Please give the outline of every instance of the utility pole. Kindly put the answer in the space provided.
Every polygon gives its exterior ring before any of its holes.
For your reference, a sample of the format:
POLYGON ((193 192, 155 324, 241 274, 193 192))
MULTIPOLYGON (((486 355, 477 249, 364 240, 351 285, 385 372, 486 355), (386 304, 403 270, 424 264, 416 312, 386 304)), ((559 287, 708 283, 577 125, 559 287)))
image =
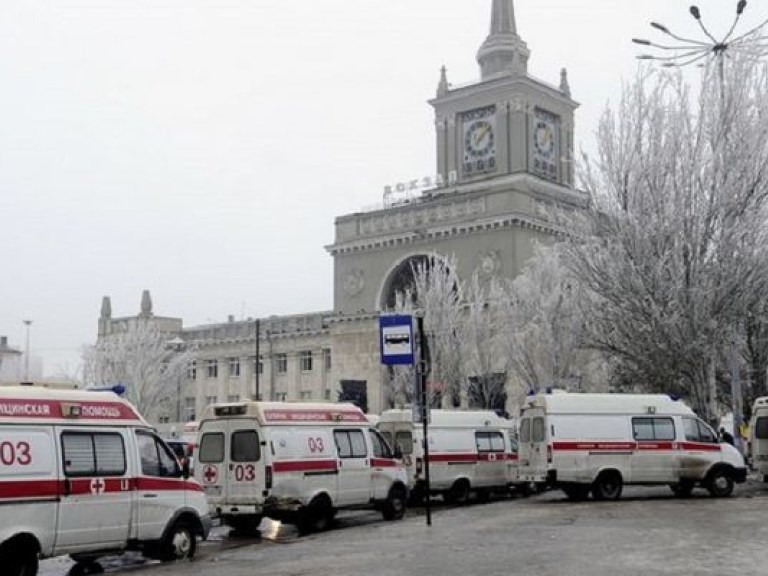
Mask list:
POLYGON ((26 326, 26 333, 25 356, 25 369, 24 378, 25 382, 29 382, 29 366, 30 344, 30 327, 32 323, 32 320, 23 320, 23 322, 26 326))
POLYGON ((259 372, 260 360, 260 321, 257 317, 255 321, 255 360, 254 364, 255 378, 255 400, 260 401, 260 376, 259 372))

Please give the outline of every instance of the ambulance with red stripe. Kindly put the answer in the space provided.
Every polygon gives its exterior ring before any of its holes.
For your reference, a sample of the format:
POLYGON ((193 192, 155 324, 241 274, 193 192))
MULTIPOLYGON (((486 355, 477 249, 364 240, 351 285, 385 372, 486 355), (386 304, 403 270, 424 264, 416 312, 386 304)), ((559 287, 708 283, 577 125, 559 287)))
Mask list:
POLYGON ((194 555, 197 535, 206 538, 211 524, 202 487, 185 473, 168 447, 129 403, 111 392, 93 392, 25 387, 0 387, 0 570, 4 576, 35 576, 39 558, 67 554, 79 562, 91 562, 100 556, 136 549, 153 558, 170 560, 194 555))
POLYGON ((570 499, 579 500, 587 498, 590 492, 595 500, 615 500, 621 496, 623 485, 669 485, 676 496, 686 497, 698 486, 706 488, 712 496, 722 497, 731 495, 735 483, 745 482, 747 472, 743 457, 732 445, 720 442, 710 426, 698 418, 687 405, 666 395, 634 394, 580 394, 564 392, 531 396, 520 417, 519 444, 520 472, 522 479, 539 483, 547 482, 562 489, 570 499))
POLYGON ((363 412, 351 404, 267 402, 245 402, 208 406, 200 422, 195 475, 205 488, 212 515, 220 517, 225 524, 244 531, 255 531, 263 515, 297 524, 301 532, 321 531, 329 527, 337 510, 347 508, 377 508, 387 520, 402 518, 407 496, 406 472, 386 442, 370 423, 363 412))
MULTIPOLYGON (((510 486, 517 483, 517 462, 516 431, 514 421, 500 417, 492 411, 446 410, 436 409, 430 411, 429 436, 430 493, 442 495, 447 502, 467 503, 473 491, 480 499, 484 499, 492 492, 506 492, 510 486)), ((412 409, 393 409, 384 411, 379 418, 378 429, 388 442, 402 451, 403 461, 407 466, 409 486, 415 499, 422 497, 425 489, 425 474, 422 425, 413 423, 412 409)))

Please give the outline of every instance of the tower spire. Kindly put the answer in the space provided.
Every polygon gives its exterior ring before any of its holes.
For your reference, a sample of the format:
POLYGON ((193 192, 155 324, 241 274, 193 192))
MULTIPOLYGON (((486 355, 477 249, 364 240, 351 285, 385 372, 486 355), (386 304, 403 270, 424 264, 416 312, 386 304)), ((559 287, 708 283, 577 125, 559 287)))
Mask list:
POLYGON ((517 34, 513 0, 493 0, 490 32, 477 53, 477 60, 481 68, 481 76, 483 80, 502 73, 508 73, 527 74, 527 64, 530 53, 525 42, 517 34))

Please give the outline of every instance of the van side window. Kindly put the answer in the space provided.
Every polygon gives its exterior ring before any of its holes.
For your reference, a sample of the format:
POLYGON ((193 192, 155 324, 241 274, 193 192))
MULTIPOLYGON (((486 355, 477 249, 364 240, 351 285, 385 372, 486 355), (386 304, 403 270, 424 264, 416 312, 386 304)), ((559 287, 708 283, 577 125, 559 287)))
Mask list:
POLYGON ((399 445, 404 455, 413 454, 413 440, 412 435, 410 431, 397 431, 395 437, 395 441, 396 445, 399 445))
POLYGON ((147 476, 162 477, 176 477, 180 476, 180 470, 174 455, 166 445, 158 438, 152 435, 141 432, 137 432, 137 438, 141 463, 142 474, 147 476))
POLYGON ((218 433, 204 433, 201 438, 198 454, 198 461, 204 463, 221 463, 224 459, 224 433, 216 432, 218 433))
POLYGON ((476 444, 478 452, 503 452, 505 448, 504 443, 503 434, 500 432, 475 432, 476 444))
POLYGON ((674 424, 672 418, 658 417, 639 417, 632 419, 633 431, 633 436, 635 440, 643 441, 664 440, 676 440, 674 424))
POLYGON ((518 440, 515 436, 513 432, 509 432, 510 452, 513 453, 517 453, 518 451, 518 440))
POLYGON ((340 458, 363 458, 367 456, 367 449, 364 436, 362 430, 335 430, 334 437, 340 458))
POLYGON ((718 443, 718 439, 710 427, 702 421, 698 420, 697 423, 698 425, 701 442, 712 443, 718 443))
POLYGON ((371 429, 369 430, 373 451, 374 457, 381 458, 393 458, 390 448, 384 439, 377 431, 371 429))
POLYGON ((393 441, 392 433, 389 431, 378 430, 381 435, 386 441, 390 446, 394 446, 393 441))
POLYGON ((543 417, 537 417, 533 418, 531 434, 531 442, 543 442, 545 439, 545 422, 543 417))
POLYGON ((231 439, 231 460, 234 462, 252 462, 260 460, 259 438, 255 430, 242 430, 233 432, 231 439))
POLYGON ((126 454, 122 436, 117 433, 101 433, 63 432, 61 437, 63 453, 64 471, 67 476, 123 476, 126 471, 126 454))
POLYGON ((531 422, 529 418, 526 418, 522 420, 520 427, 520 442, 530 442, 530 430, 531 422))

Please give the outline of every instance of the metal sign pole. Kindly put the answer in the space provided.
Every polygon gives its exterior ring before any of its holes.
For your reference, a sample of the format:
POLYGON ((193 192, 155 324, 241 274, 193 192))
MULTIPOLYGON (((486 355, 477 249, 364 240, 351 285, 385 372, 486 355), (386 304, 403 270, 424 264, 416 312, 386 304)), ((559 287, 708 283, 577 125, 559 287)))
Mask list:
POLYGON ((419 336, 419 370, 420 390, 421 415, 423 430, 423 443, 424 459, 425 481, 425 500, 426 520, 427 526, 431 526, 431 498, 430 494, 431 490, 430 473, 428 432, 429 410, 427 395, 427 372, 424 352, 426 348, 426 338, 424 333, 423 316, 419 315, 417 318, 417 328, 419 336))

